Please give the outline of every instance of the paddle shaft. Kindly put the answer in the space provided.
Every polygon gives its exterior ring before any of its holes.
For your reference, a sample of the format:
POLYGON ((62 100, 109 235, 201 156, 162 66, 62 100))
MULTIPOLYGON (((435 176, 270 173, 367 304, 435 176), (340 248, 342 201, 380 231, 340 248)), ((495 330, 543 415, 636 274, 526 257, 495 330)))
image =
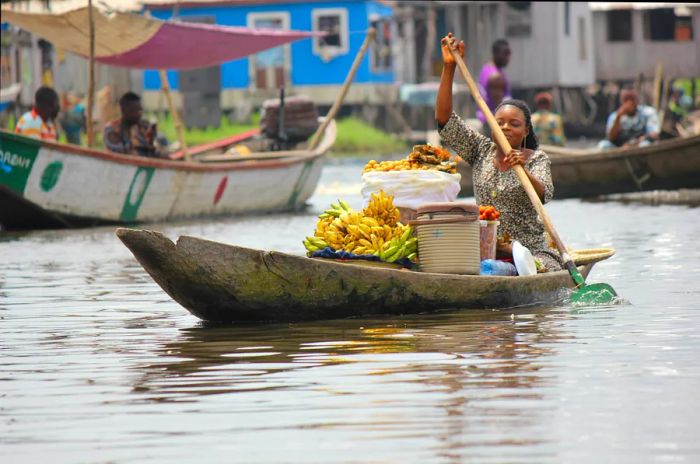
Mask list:
MULTIPOLYGON (((512 148, 488 106, 481 96, 479 91, 461 56, 451 47, 449 47, 457 65, 465 80, 474 99, 486 118, 495 141, 504 154, 510 153, 512 148)), ((522 166, 518 164, 512 167, 543 223, 546 230, 555 242, 565 264, 569 267, 569 263, 573 263, 565 247, 532 184, 527 174, 522 166)))
POLYGON ((369 28, 367 34, 361 47, 356 56, 339 94, 334 103, 330 109, 321 125, 313 135, 309 144, 309 149, 314 150, 318 145, 324 132, 338 111, 342 103, 353 80, 357 70, 370 44, 376 36, 376 28, 369 28))

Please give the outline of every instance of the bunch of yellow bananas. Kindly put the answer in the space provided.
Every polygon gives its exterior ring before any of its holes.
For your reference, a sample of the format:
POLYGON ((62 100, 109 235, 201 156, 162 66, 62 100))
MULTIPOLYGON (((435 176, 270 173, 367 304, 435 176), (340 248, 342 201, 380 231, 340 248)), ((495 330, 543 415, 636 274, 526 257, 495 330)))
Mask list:
POLYGON ((393 197, 385 194, 382 189, 379 194, 373 193, 367 207, 363 211, 363 215, 375 218, 380 225, 386 225, 393 226, 399 222, 401 214, 398 208, 393 205, 393 197))
POLYGON ((405 257, 415 260, 416 252, 416 239, 412 237, 413 230, 410 226, 401 224, 398 220, 400 216, 398 209, 392 204, 392 198, 380 191, 379 195, 373 195, 369 205, 363 212, 354 211, 344 202, 340 200, 319 216, 314 236, 305 238, 303 243, 309 253, 329 247, 336 251, 342 251, 351 252, 358 255, 373 254, 386 261, 392 262, 405 257), (377 214, 378 218, 368 214, 368 211, 377 214))

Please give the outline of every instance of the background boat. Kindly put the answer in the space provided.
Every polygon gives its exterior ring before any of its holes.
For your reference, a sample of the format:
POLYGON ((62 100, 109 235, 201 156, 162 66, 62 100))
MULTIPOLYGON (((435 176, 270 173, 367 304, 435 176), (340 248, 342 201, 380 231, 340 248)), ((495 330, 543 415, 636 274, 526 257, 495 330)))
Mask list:
MULTIPOLYGON (((273 212, 300 209, 315 189, 325 154, 335 141, 335 125, 331 113, 307 145, 285 144, 288 150, 271 152, 269 141, 256 137, 259 131, 252 131, 198 147, 186 148, 176 106, 170 95, 165 69, 194 69, 229 61, 318 34, 313 32, 288 30, 263 30, 175 21, 166 21, 125 13, 102 14, 98 9, 85 7, 59 14, 35 14, 3 9, 3 20, 48 39, 56 46, 94 61, 132 69, 159 68, 164 93, 168 99, 178 134, 181 151, 168 159, 144 158, 66 144, 40 141, 0 130, 0 227, 7 229, 55 228, 87 226, 105 223, 129 223, 260 212, 273 212), (201 42, 215 45, 201 48, 201 42)), ((90 114, 92 90, 89 90, 87 108, 88 146, 92 146, 90 114)), ((354 71, 345 82, 349 86, 354 71)), ((94 84, 91 71, 90 88, 94 84)))
POLYGON ((65 144, 45 142, 0 130, 0 225, 6 229, 27 229, 77 227, 101 224, 122 224, 261 212, 291 211, 302 208, 315 189, 319 178, 325 154, 335 141, 335 122, 330 121, 317 148, 263 153, 251 153, 247 156, 225 153, 230 145, 256 147, 255 137, 244 139, 234 137, 193 149, 199 160, 190 162, 126 155, 65 144))
MULTIPOLYGON (((555 190, 555 198, 593 197, 600 195, 657 190, 669 190, 700 187, 700 134, 691 137, 666 140, 647 147, 623 148, 602 151, 595 149, 587 149, 581 150, 550 146, 543 146, 551 161, 551 169, 555 190)), ((458 168, 461 175, 461 196, 472 196, 473 192, 472 169, 465 163, 459 163, 458 168)))

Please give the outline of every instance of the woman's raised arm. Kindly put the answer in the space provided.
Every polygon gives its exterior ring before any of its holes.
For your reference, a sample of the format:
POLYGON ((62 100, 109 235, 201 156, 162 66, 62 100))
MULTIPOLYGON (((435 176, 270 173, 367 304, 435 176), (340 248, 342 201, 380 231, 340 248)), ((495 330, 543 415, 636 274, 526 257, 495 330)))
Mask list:
MULTIPOLYGON (((450 31, 441 41, 441 46, 443 62, 443 68, 436 100, 435 118, 440 128, 448 122, 452 112, 452 88, 456 64, 450 49, 455 47, 455 39, 450 31)), ((464 56, 464 42, 460 41, 456 46, 457 50, 462 57, 464 56)))

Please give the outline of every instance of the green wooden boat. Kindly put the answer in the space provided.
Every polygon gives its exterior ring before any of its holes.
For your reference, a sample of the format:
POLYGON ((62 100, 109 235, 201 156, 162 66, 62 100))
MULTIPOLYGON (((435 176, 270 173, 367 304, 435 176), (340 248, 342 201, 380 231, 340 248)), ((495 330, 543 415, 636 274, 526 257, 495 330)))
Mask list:
MULTIPOLYGON (((277 252, 251 249, 182 235, 176 244, 159 232, 119 228, 116 234, 156 282, 176 301, 201 320, 223 322, 282 322, 419 313, 447 309, 505 308, 561 300, 573 283, 568 271, 563 271, 519 277, 475 276, 426 273, 304 257, 277 252)), ((572 252, 583 276, 587 276, 595 263, 614 254, 613 250, 589 250, 593 253, 572 252)))

